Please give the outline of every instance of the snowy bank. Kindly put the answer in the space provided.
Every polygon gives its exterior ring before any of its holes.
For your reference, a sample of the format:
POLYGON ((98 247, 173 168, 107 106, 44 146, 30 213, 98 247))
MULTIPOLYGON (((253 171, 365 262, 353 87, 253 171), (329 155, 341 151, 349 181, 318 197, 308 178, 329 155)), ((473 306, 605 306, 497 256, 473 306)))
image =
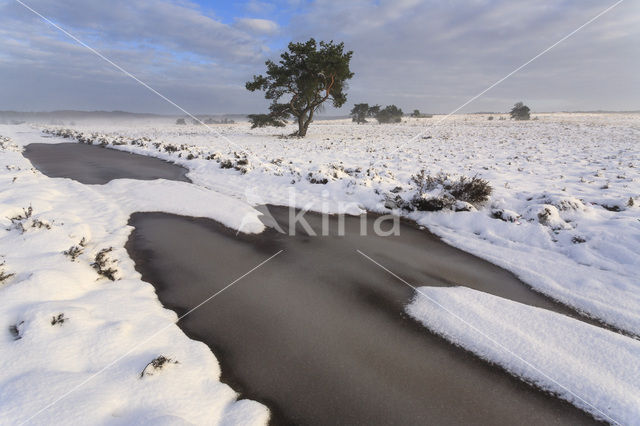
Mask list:
POLYGON ((237 392, 220 382, 220 367, 215 357, 205 344, 191 340, 176 325, 177 314, 161 306, 151 285, 142 281, 124 247, 131 229, 127 224, 130 213, 137 211, 159 211, 212 218, 232 228, 242 227, 243 232, 260 232, 263 228, 256 211, 245 203, 200 187, 180 182, 117 180, 103 186, 89 186, 67 179, 50 179, 36 171, 21 154, 21 145, 42 140, 38 134, 23 133, 26 126, 0 126, 0 134, 13 137, 3 139, 0 151, 0 254, 0 326, 5 330, 0 339, 0 409, 3 423, 62 424, 265 424, 270 416, 267 408, 253 401, 237 399, 237 392))
POLYGON ((464 287, 447 288, 419 287, 415 298, 406 309, 409 314, 431 330, 486 360, 498 364, 511 373, 543 389, 553 393, 599 418, 608 422, 630 425, 640 425, 640 341, 546 310, 525 305, 464 287))

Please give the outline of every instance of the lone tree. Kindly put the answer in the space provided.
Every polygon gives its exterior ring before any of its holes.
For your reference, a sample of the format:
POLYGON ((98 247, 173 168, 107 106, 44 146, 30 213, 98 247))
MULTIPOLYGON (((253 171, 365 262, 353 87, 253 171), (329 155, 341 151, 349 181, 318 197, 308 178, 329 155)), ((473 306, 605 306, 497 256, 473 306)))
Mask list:
POLYGON ((390 105, 377 112, 376 116, 375 116, 379 123, 399 123, 402 121, 402 117, 403 113, 402 110, 394 105, 390 105))
POLYGON ((411 117, 419 118, 423 116, 422 115, 421 113, 418 109, 414 109, 412 113, 411 112, 411 117))
POLYGON ((344 50, 344 43, 325 42, 321 41, 318 45, 312 37, 309 41, 302 43, 289 43, 287 52, 281 53, 281 59, 278 64, 270 60, 266 61, 267 70, 265 75, 254 76, 252 81, 246 83, 246 88, 250 91, 265 90, 265 98, 272 101, 269 114, 258 115, 258 121, 252 120, 253 125, 271 125, 284 122, 290 115, 294 116, 298 122, 298 131, 293 135, 305 137, 309 125, 313 120, 314 112, 319 109, 324 102, 330 99, 334 107, 339 108, 346 102, 346 81, 355 75, 350 71, 349 65, 353 52, 344 50))
POLYGON ((352 117, 352 121, 358 124, 367 123, 366 119, 369 115, 370 109, 368 103, 362 103, 360 104, 355 104, 353 109, 351 110, 350 115, 352 117))
POLYGON ((529 120, 530 118, 530 108, 522 103, 523 102, 517 102, 511 110, 510 113, 511 118, 517 120, 529 120))

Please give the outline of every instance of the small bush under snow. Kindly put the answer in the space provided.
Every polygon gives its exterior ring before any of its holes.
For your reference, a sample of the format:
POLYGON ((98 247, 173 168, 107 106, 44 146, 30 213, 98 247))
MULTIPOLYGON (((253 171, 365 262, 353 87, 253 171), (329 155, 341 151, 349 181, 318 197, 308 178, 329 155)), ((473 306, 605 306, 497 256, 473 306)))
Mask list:
MULTIPOLYGON (((446 174, 429 175, 423 170, 411 177, 411 183, 415 190, 408 202, 400 195, 386 195, 385 205, 389 208, 401 208, 405 210, 432 211, 437 211, 445 209, 450 209, 454 211, 475 211, 476 207, 486 202, 492 192, 492 188, 487 181, 476 176, 471 177, 463 176, 453 178, 446 174)), ((400 191, 391 192, 395 194, 400 191)))
POLYGON ((113 247, 109 247, 101 250, 96 254, 94 261, 91 265, 97 272, 98 274, 107 278, 112 281, 119 279, 119 271, 116 267, 117 260, 111 258, 110 254, 113 250, 113 247))
POLYGON ((525 218, 530 221, 536 221, 545 226, 547 226, 554 230, 569 229, 572 227, 561 218, 558 210, 555 206, 548 204, 543 204, 541 205, 531 205, 526 211, 524 215, 525 218))
POLYGON ((163 369, 167 365, 174 364, 178 364, 179 362, 170 358, 161 355, 155 358, 147 364, 141 373, 140 378, 147 376, 152 376, 163 369))

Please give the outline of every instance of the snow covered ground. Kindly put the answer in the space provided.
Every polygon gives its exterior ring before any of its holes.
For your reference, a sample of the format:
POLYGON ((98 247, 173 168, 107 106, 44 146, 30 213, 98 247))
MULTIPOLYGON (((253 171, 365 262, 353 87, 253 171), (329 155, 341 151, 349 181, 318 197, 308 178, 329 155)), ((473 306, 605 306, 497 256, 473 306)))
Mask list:
POLYGON ((237 401, 237 394, 228 386, 219 382, 220 369, 215 357, 205 344, 191 340, 175 325, 176 313, 161 307, 153 286, 142 281, 124 247, 131 229, 127 224, 129 216, 134 211, 163 211, 214 218, 231 227, 239 227, 241 218, 245 218, 244 232, 259 232, 264 228, 253 208, 234 199, 182 182, 117 180, 103 186, 89 186, 67 179, 50 179, 34 170, 20 152, 20 145, 41 140, 39 134, 26 128, 0 126, 0 134, 12 140, 3 139, 0 152, 0 274, 8 277, 1 282, 0 324, 4 331, 0 339, 0 410, 3 424, 132 424, 264 424, 270 415, 263 405, 247 400, 237 401), (108 248, 103 257, 102 276, 91 266, 99 252, 108 248), (162 364, 146 366, 161 355, 171 360, 162 364), (121 279, 114 284, 107 275, 121 279), (190 395, 186 398, 177 398, 173 395, 190 395))
MULTIPOLYGON (((102 187, 88 187, 65 179, 49 179, 32 170, 12 144, 65 141, 61 136, 41 138, 40 127, 0 126, 0 134, 12 138, 1 153, 3 186, 0 195, 1 217, 13 217, 32 204, 34 218, 48 221, 52 229, 28 227, 24 235, 14 228, 0 239, 6 273, 16 273, 0 289, 6 302, 0 309, 4 323, 18 325, 21 339, 4 344, 1 403, 9 405, 16 419, 55 399, 55 394, 88 377, 124 348, 144 338, 158 322, 174 320, 174 315, 160 307, 150 286, 141 282, 123 248, 129 230, 126 224, 129 212, 148 209, 213 217, 232 227, 239 227, 238 217, 248 217, 247 233, 261 230, 254 211, 242 203, 291 205, 332 211, 364 209, 389 213, 390 198, 412 199, 418 189, 410 178, 424 169, 429 175, 478 176, 489 181, 494 190, 488 202, 464 212, 432 212, 393 210, 417 221, 450 243, 516 273, 535 289, 635 336, 640 332, 640 114, 542 114, 534 121, 487 120, 487 115, 461 115, 448 118, 408 119, 401 125, 354 124, 346 120, 315 122, 304 140, 281 137, 293 129, 250 129, 247 123, 205 126, 146 123, 100 124, 48 127, 52 132, 69 138, 171 160, 190 168, 189 177, 199 189, 184 183, 116 181, 102 187), (113 246, 123 284, 116 289, 97 278, 89 263, 100 249, 113 246), (25 353, 17 345, 40 345, 48 351, 29 346, 36 357, 19 372, 7 366, 25 353), (60 253, 86 237, 90 243, 76 263, 60 253), (49 348, 61 346, 59 332, 75 338, 75 343, 64 346, 64 356, 57 355, 49 348), (70 321, 52 327, 49 320, 64 309, 70 321), (163 191, 181 195, 181 203, 171 202, 163 191), (98 304, 106 297, 118 302, 98 304), (81 338, 88 328, 91 338, 81 338)), ((551 375, 563 370, 557 380, 581 394, 598 388, 592 404, 613 418, 626 423, 637 418, 638 341, 554 314, 463 289, 427 289, 458 315, 469 311, 468 321, 531 357, 532 362, 543 362, 551 375), (551 364, 549 351, 565 344, 565 355, 551 364), (548 333, 554 333, 548 345, 539 343, 548 333), (561 368, 570 361, 576 362, 576 369, 561 368)), ((204 365, 216 365, 214 355, 184 337, 174 325, 152 344, 102 374, 114 377, 114 393, 122 392, 122 404, 91 415, 147 419, 167 413, 198 423, 197 410, 169 405, 171 391, 165 385, 185 386, 204 365), (137 379, 142 368, 158 354, 179 360, 147 381, 137 379), (126 396, 139 392, 135 386, 153 386, 158 380, 152 399, 131 407, 126 396)), ((432 330, 542 387, 563 394, 553 383, 519 364, 513 354, 489 350, 487 343, 415 300, 408 311, 432 330)), ((204 403, 219 388, 224 395, 213 406, 218 417, 230 410, 258 421, 268 416, 263 407, 245 401, 234 403, 235 394, 224 385, 217 384, 217 368, 210 368, 206 379, 196 380, 194 405, 204 403)), ((103 381, 98 381, 53 407, 71 416, 71 407, 91 403, 103 381)), ((595 415, 603 415, 565 393, 564 397, 595 415)))
POLYGON ((342 202, 373 211, 387 212, 384 199, 397 193, 408 200, 417 190, 410 177, 425 169, 431 176, 441 172, 451 176, 478 176, 488 180, 495 190, 488 204, 474 212, 396 212, 412 218, 452 244, 512 271, 535 289, 629 333, 640 335, 640 162, 640 114, 542 114, 534 121, 488 120, 486 115, 463 115, 446 118, 408 119, 401 125, 353 124, 348 120, 315 122, 308 137, 303 140, 282 138, 294 129, 249 129, 246 123, 210 126, 148 125, 77 126, 73 128, 95 143, 115 143, 114 148, 161 157, 189 167, 193 183, 254 203, 292 205, 319 210, 328 204, 328 211, 338 211, 342 202), (294 198, 287 189, 295 188, 294 198))

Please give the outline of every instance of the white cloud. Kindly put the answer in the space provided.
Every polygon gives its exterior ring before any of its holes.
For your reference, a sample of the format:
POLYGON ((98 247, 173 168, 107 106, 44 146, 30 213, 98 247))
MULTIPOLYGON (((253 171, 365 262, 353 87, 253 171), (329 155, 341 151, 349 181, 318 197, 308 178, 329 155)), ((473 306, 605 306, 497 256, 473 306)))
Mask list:
MULTIPOLYGON (((184 1, 177 3, 166 0, 147 0, 132 2, 128 0, 111 0, 107 2, 101 1, 71 0, 56 2, 45 0, 33 0, 28 3, 32 8, 78 36, 86 36, 97 42, 112 46, 117 43, 145 43, 180 52, 190 52, 210 58, 228 61, 247 61, 262 53, 265 49, 264 44, 253 35, 231 25, 225 24, 211 16, 206 15, 196 4, 184 1)), ((40 27, 34 27, 36 34, 40 33, 47 27, 42 21, 17 3, 10 2, 0 6, 0 23, 2 27, 13 26, 20 34, 22 25, 39 23, 40 27)), ((31 38, 29 34, 24 34, 26 38, 31 38)))
MULTIPOLYGON (((254 109, 261 102, 244 89, 244 82, 262 66, 267 48, 263 41, 244 30, 219 22, 213 17, 204 15, 195 5, 188 3, 173 4, 167 1, 151 0, 132 3, 116 0, 109 3, 68 1, 54 5, 40 0, 32 0, 31 6, 136 76, 184 107, 195 112, 225 111, 238 112, 254 109)), ((40 110, 63 109, 115 109, 169 113, 176 112, 174 108, 95 55, 14 2, 0 3, 0 81, 11 81, 6 85, 0 85, 1 109, 40 110)))
POLYGON ((236 26, 241 29, 251 33, 258 34, 270 35, 274 34, 278 31, 279 27, 277 23, 273 21, 265 19, 249 18, 241 18, 236 20, 236 26))

